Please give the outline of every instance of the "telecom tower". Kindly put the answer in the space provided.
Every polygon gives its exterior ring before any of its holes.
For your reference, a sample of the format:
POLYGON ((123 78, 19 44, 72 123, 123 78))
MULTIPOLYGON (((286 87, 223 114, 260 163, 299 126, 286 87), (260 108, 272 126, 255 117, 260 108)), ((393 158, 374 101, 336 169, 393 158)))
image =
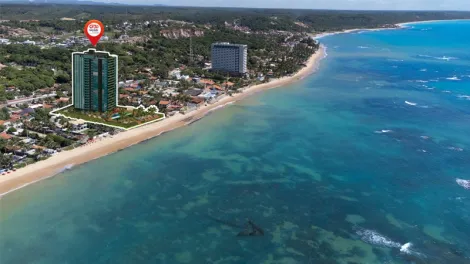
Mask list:
POLYGON ((190 53, 189 57, 190 55, 189 60, 190 64, 193 64, 193 55, 192 40, 192 32, 191 30, 190 37, 190 53))

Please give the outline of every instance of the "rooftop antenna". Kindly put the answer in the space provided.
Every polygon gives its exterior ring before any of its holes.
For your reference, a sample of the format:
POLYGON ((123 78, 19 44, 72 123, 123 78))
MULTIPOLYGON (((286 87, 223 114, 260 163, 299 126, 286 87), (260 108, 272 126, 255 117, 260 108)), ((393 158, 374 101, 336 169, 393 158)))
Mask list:
MULTIPOLYGON (((126 6, 126 11, 125 22, 127 23, 128 21, 128 9, 126 6)), ((124 35, 127 35, 127 24, 126 24, 124 28, 124 35)))
POLYGON ((190 37, 190 52, 189 57, 190 55, 189 60, 190 64, 194 63, 193 62, 193 55, 192 40, 192 32, 191 30, 190 37))

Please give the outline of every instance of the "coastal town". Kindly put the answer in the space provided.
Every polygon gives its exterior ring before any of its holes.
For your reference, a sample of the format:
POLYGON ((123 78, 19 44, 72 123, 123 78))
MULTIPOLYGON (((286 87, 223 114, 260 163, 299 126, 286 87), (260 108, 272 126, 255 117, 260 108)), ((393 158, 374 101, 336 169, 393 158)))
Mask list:
POLYGON ((468 49, 470 26, 470 6, 464 0, 448 3, 425 1, 283 1, 265 2, 85 0, 0 0, 0 263, 108 263, 235 264, 258 263, 270 264, 331 263, 470 264, 470 199, 468 119, 470 64, 468 49))
MULTIPOLYGON (((175 20, 131 22, 126 21, 114 26, 113 34, 103 36, 101 41, 105 44, 127 45, 131 44, 137 46, 148 41, 144 34, 139 35, 139 30, 151 24, 159 25, 160 38, 185 42, 190 41, 185 61, 176 64, 174 68, 155 69, 159 67, 142 65, 131 74, 125 74, 126 69, 120 60, 116 106, 127 110, 108 109, 102 113, 62 110, 77 104, 73 97, 70 69, 42 65, 40 61, 29 58, 14 59, 11 52, 17 49, 23 49, 81 51, 87 49, 88 41, 74 31, 60 30, 54 34, 48 35, 41 31, 29 31, 30 26, 41 22, 37 20, 11 21, 1 20, 0 25, 0 53, 5 60, 0 60, 0 106, 0 150, 2 154, 0 160, 0 174, 4 175, 13 173, 18 169, 39 161, 44 160, 61 152, 89 145, 106 138, 112 137, 123 131, 152 122, 189 114, 198 110, 239 94, 252 87, 273 82, 281 78, 291 76, 301 68, 307 66, 307 61, 319 48, 319 43, 307 34, 272 30, 260 32, 255 32, 246 27, 226 22, 225 26, 229 31, 245 34, 259 34, 273 38, 280 39, 284 57, 256 50, 243 43, 230 43, 223 40, 211 43, 209 56, 203 56, 193 50, 192 42, 204 34, 204 30, 194 28, 193 24, 175 20), (46 80, 32 87, 35 81, 23 82, 21 75, 42 69, 46 80), (285 61, 295 63, 287 69, 285 61), (152 114, 145 114, 146 109, 152 109, 152 114)), ((61 19, 59 23, 76 22, 69 19, 61 19)), ((208 30, 209 25, 200 25, 208 30)), ((31 76, 24 76, 24 81, 31 76)))

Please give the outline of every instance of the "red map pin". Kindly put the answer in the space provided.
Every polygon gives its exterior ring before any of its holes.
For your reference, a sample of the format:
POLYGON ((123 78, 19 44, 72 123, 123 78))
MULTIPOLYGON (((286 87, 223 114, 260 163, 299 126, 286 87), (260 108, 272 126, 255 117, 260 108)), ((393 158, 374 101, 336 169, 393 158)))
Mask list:
POLYGON ((104 27, 102 23, 100 21, 96 20, 89 20, 85 25, 84 30, 85 34, 90 41, 93 46, 96 46, 101 37, 104 33, 104 27))

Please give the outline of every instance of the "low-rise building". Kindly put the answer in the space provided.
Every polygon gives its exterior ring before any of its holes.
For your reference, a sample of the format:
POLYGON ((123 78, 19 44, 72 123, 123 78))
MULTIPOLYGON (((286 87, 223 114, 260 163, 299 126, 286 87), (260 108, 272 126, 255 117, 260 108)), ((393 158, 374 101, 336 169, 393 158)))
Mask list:
POLYGON ((184 94, 192 96, 197 96, 201 94, 202 92, 202 90, 201 89, 197 89, 193 88, 194 89, 188 89, 188 90, 184 92, 184 94))
POLYGON ((12 136, 7 134, 8 133, 3 132, 1 133, 0 134, 0 138, 7 140, 12 138, 12 136))

